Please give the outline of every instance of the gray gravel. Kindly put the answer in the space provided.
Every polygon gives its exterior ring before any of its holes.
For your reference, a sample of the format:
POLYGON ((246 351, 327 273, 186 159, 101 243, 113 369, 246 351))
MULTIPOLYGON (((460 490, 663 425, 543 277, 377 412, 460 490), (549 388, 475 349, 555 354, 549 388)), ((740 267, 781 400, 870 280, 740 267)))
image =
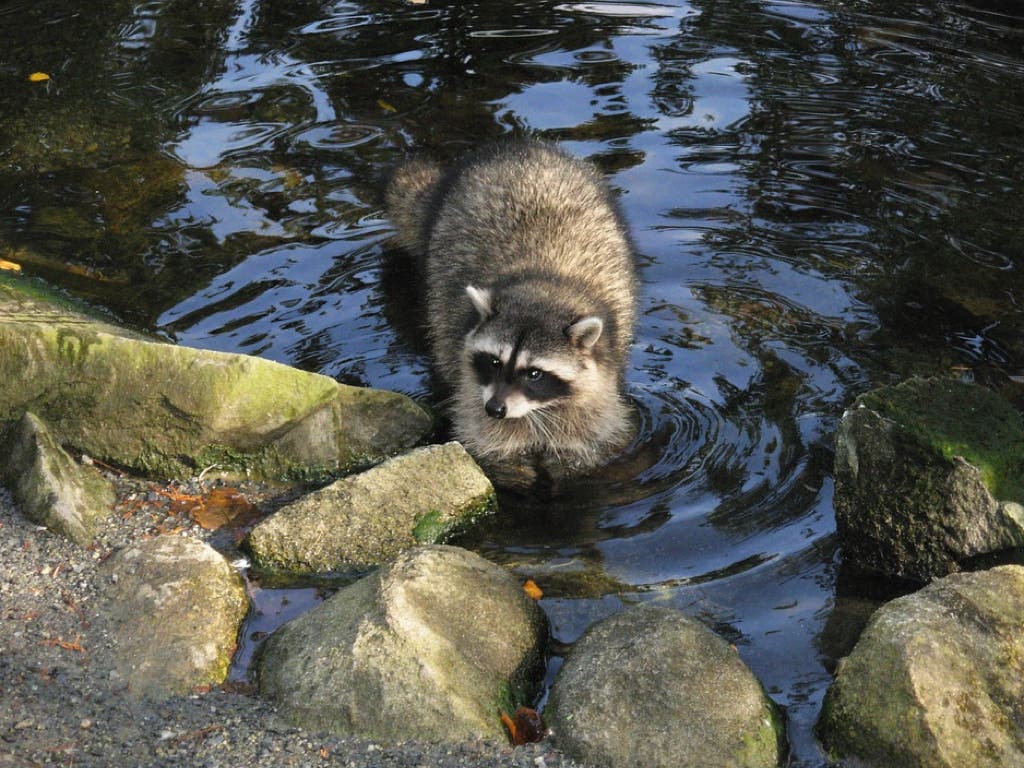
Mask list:
MULTIPOLYGON (((93 612, 97 594, 97 565, 111 553, 131 541, 181 523, 159 507, 135 509, 130 516, 114 515, 103 527, 94 547, 85 550, 21 518, 6 491, 0 488, 0 766, 200 766, 207 768, 250 766, 391 766, 398 767, 519 766, 526 768, 569 768, 577 764, 560 755, 548 741, 513 749, 505 744, 486 742, 383 744, 297 730, 278 719, 273 707, 248 693, 216 689, 154 704, 126 700, 94 658, 105 640, 101 624, 93 612)), ((185 526, 186 535, 211 536, 194 526, 185 526)), ((121 495, 132 490, 121 481, 121 495)))

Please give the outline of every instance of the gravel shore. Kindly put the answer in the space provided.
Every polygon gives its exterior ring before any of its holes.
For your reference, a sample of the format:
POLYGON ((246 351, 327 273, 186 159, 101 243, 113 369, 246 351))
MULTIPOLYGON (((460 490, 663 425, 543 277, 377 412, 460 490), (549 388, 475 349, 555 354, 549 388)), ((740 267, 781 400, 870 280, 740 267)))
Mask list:
POLYGON ((98 587, 97 566, 114 551, 146 535, 189 535, 212 539, 215 535, 170 513, 165 504, 137 502, 145 497, 144 485, 120 481, 119 511, 105 523, 92 549, 83 549, 21 518, 6 491, 0 488, 0 766, 201 766, 208 768, 252 766, 392 766, 396 767, 519 766, 526 768, 569 768, 577 764, 557 752, 548 741, 516 748, 491 742, 385 744, 301 731, 281 721, 270 704, 255 697, 245 686, 227 686, 158 703, 137 702, 125 697, 96 658, 106 639, 101 620, 94 614, 98 587))

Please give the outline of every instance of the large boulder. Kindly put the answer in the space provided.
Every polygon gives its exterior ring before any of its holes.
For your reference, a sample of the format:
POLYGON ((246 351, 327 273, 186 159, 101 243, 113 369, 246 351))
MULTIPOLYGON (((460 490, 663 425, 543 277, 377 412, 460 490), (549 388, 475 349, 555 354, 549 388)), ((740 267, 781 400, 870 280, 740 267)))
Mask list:
POLYGON ((985 388, 956 381, 914 379, 897 386, 881 388, 861 396, 844 416, 837 434, 835 464, 835 512, 845 565, 850 571, 924 581, 957 571, 966 558, 1024 544, 1024 428, 1020 415, 1005 401, 985 388))
POLYGON ((417 444, 432 427, 432 419, 422 408, 400 394, 342 385, 329 378, 250 356, 199 350, 143 339, 68 307, 37 298, 7 282, 0 282, 0 399, 0 421, 17 419, 29 409, 47 421, 58 440, 103 460, 155 476, 180 477, 212 465, 232 473, 252 473, 273 477, 319 476, 378 460, 417 444))
POLYGON ((120 550, 100 567, 103 580, 99 613, 111 635, 106 663, 134 696, 156 699, 186 693, 196 686, 220 683, 226 678, 239 631, 248 609, 248 599, 242 579, 221 554, 197 539, 179 536, 160 536, 120 550))
POLYGON ((877 611, 851 654, 840 663, 835 681, 826 697, 818 729, 822 740, 836 757, 858 759, 857 764, 877 768, 995 768, 1024 765, 1024 632, 1024 567, 1005 566, 982 572, 955 574, 937 581, 914 594, 894 600, 877 611))
POLYGON ((613 768, 684 768, 777 766, 783 749, 781 717, 756 678, 740 659, 735 649, 699 622, 675 610, 643 605, 616 615, 591 627, 571 650, 554 683, 545 713, 562 749, 585 763, 613 768))
POLYGON ((246 542, 258 567, 296 572, 313 572, 362 569, 385 562, 418 543, 440 543, 457 530, 496 508, 496 494, 489 480, 458 442, 423 447, 389 460, 364 472, 343 478, 284 507, 254 528, 246 542))
POLYGON ((61 447, 42 420, 27 412, 21 419, 4 430, 0 439, 0 481, 9 488, 23 515, 83 546, 89 545, 94 538, 96 527, 112 511, 115 495, 112 485, 93 468, 81 465, 61 447))
POLYGON ((394 563, 343 589, 316 608, 283 626, 266 641, 258 667, 259 691, 277 702, 287 719, 304 728, 375 739, 458 740, 472 738, 505 738, 499 711, 512 712, 535 686, 543 667, 542 650, 547 628, 542 612, 507 571, 466 550, 434 544, 400 554, 394 563))

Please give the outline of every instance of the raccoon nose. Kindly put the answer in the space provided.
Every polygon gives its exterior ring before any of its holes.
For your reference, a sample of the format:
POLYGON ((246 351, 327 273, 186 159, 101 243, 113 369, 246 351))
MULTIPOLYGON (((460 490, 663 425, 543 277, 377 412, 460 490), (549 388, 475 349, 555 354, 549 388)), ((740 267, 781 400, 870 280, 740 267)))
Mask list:
POLYGON ((507 412, 506 406, 504 403, 492 398, 485 405, 485 411, 491 418, 501 419, 505 417, 507 412))

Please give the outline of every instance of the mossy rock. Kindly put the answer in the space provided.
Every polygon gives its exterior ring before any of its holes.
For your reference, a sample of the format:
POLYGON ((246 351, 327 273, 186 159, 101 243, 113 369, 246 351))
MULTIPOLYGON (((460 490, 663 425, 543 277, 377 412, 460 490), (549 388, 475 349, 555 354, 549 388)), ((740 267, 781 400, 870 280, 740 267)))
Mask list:
POLYGON ((845 566, 854 572, 922 581, 955 572, 971 557, 1024 545, 1022 477, 1024 473, 1024 426, 1018 413, 1007 402, 980 386, 939 379, 914 379, 896 386, 882 388, 863 395, 844 416, 837 434, 835 465, 835 510, 845 566))
POLYGON ((260 692, 275 702, 284 718, 302 728, 370 739, 452 741, 481 738, 504 740, 506 735, 499 713, 530 702, 543 672, 543 648, 548 632, 543 613, 509 572, 469 551, 449 546, 429 545, 402 552, 392 563, 341 590, 319 606, 284 625, 267 640, 257 665, 260 692))
POLYGON ((1024 620, 1024 567, 1004 566, 982 572, 955 574, 938 580, 914 594, 893 600, 877 611, 852 652, 839 664, 836 680, 826 696, 817 730, 834 758, 873 768, 995 768, 1024 765, 1024 730, 1020 704, 1024 695, 1024 637, 1019 630, 1024 620))
POLYGON ((345 477, 284 507, 254 528, 246 543, 258 568, 299 573, 362 570, 385 562, 417 544, 440 543, 497 508, 494 487, 459 442, 451 443, 422 447, 382 463, 366 471, 345 477))
POLYGON ((111 514, 115 498, 113 486, 94 468, 81 465, 59 445, 44 422, 32 413, 26 413, 21 420, 0 431, 0 481, 9 487, 22 515, 85 547, 92 543, 98 524, 111 514))
POLYGON ((984 387, 955 380, 933 379, 914 379, 896 386, 879 388, 863 395, 857 403, 900 425, 909 439, 952 463, 958 456, 978 468, 987 489, 998 499, 1024 501, 1024 420, 1010 403, 984 387))
POLYGON ((749 668, 741 661, 734 647, 696 620, 676 610, 645 603, 593 625, 573 647, 555 681, 545 714, 563 750, 584 764, 621 768, 704 768, 708 766, 731 766, 735 768, 775 768, 785 752, 783 717, 749 668))
POLYGON ((360 467, 411 447, 433 429, 433 420, 422 408, 401 394, 342 385, 329 378, 254 357, 193 349, 145 339, 68 307, 42 300, 9 282, 0 289, 0 380, 7 382, 0 392, 0 420, 13 420, 29 409, 47 421, 58 440, 99 459, 157 477, 183 477, 215 464, 225 474, 246 474, 272 478, 319 477, 360 467))

